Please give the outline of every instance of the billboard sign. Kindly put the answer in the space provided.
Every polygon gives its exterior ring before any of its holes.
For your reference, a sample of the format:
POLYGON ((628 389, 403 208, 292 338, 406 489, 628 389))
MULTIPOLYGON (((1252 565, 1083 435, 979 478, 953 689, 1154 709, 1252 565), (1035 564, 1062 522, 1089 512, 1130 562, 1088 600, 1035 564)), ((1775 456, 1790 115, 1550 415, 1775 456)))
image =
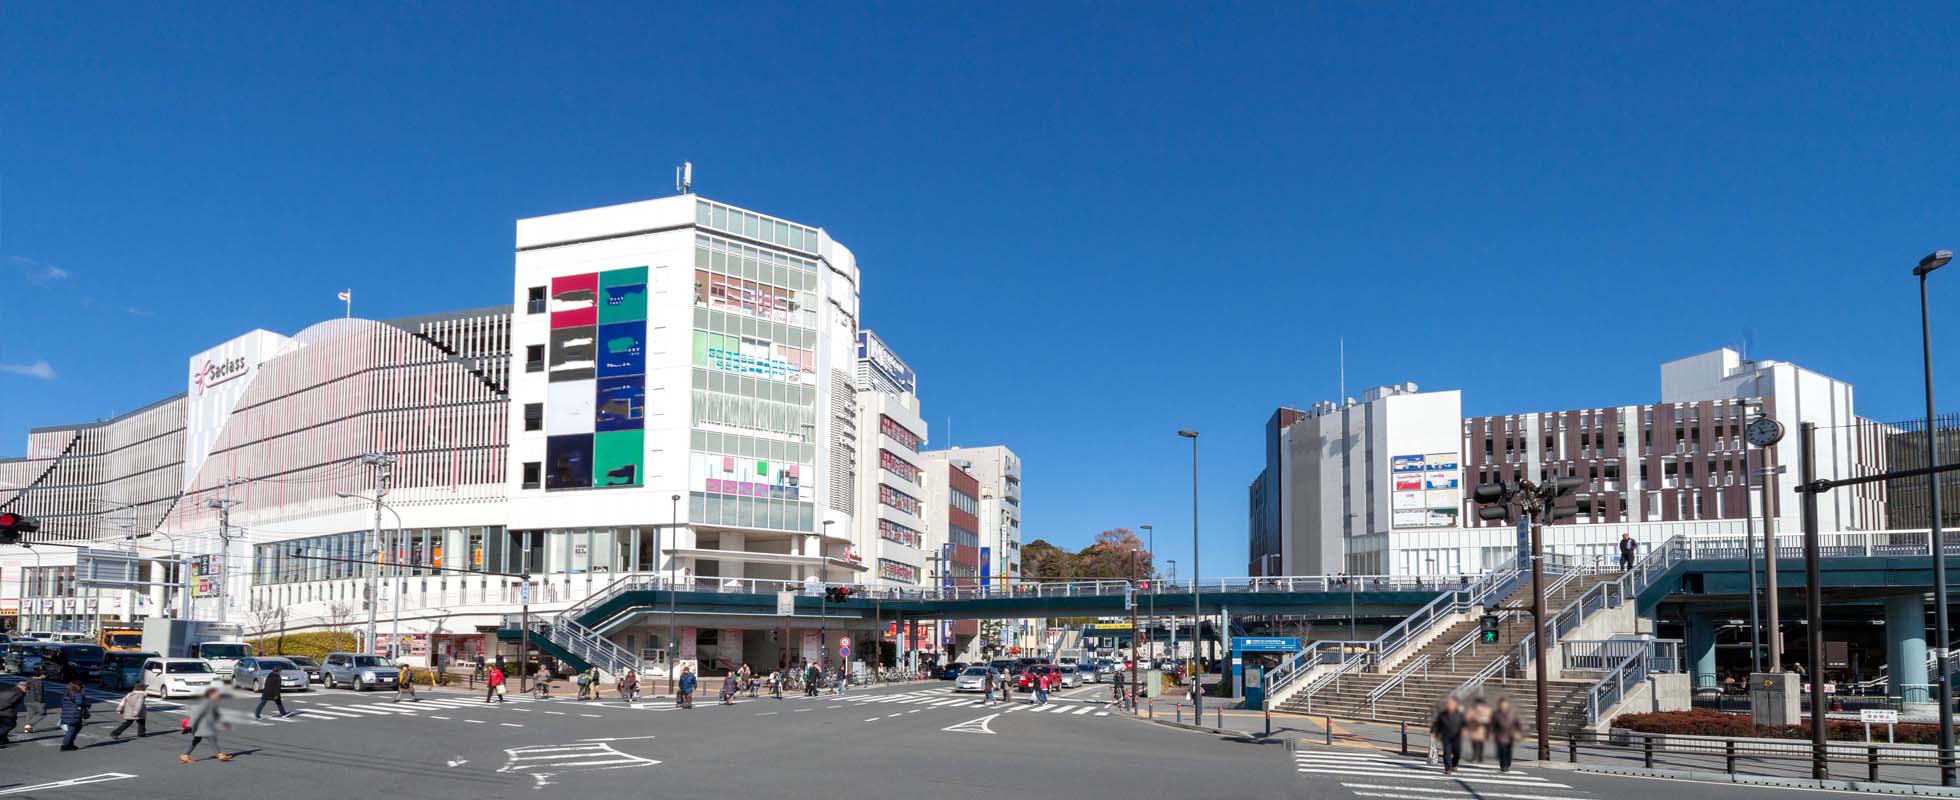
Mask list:
POLYGON ((916 373, 890 350, 874 332, 867 330, 861 330, 856 334, 857 358, 868 363, 906 393, 916 393, 916 373))
POLYGON ((1390 458, 1393 490, 1391 501, 1391 526, 1398 528, 1447 527, 1457 525, 1461 506, 1460 463, 1455 453, 1435 453, 1395 455, 1390 458))
POLYGON ((221 433, 235 405, 243 396, 263 363, 270 360, 293 340, 264 330, 254 330, 191 357, 188 367, 186 408, 185 455, 182 473, 183 486, 189 489, 221 433))

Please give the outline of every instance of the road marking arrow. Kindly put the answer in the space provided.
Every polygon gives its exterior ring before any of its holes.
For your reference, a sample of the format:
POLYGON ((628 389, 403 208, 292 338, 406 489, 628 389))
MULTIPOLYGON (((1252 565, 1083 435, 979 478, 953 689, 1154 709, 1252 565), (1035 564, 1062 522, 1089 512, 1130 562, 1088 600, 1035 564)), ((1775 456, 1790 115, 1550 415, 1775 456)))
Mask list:
POLYGON ((997 713, 951 726, 942 729, 942 731, 953 732, 973 732, 993 735, 997 732, 991 731, 990 722, 1001 714, 997 713))

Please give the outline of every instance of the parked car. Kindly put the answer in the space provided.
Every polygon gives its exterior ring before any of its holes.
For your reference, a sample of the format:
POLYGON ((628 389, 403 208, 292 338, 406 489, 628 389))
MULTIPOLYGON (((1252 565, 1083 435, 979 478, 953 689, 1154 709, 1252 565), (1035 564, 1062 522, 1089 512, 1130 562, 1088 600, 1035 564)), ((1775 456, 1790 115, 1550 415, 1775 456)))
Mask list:
POLYGON ((940 680, 955 680, 962 675, 968 667, 967 662, 954 662, 941 669, 938 676, 940 680))
POLYGON ((1083 671, 1074 665, 1063 665, 1055 668, 1059 676, 1058 685, 1062 688, 1073 688, 1080 687, 1083 683, 1083 671))
POLYGON ((1047 664, 1035 664, 1025 666, 1019 675, 1016 685, 1019 690, 1033 692, 1037 681, 1046 689, 1052 690, 1059 684, 1060 674, 1055 666, 1047 664))
POLYGON ((325 688, 331 689, 345 686, 359 692, 374 688, 394 688, 400 680, 400 671, 381 655, 341 652, 329 653, 322 667, 325 688))
POLYGON ((107 653, 106 649, 97 644, 73 643, 57 643, 48 650, 43 665, 44 673, 65 680, 80 680, 85 683, 92 682, 100 677, 107 653))
POLYGON ((113 651, 106 654, 98 684, 105 689, 118 690, 129 690, 143 680, 142 673, 143 666, 149 659, 158 658, 159 654, 151 652, 113 651))
POLYGON ((184 658, 150 658, 143 663, 142 680, 146 685, 146 693, 166 699, 179 696, 192 697, 199 696, 208 688, 218 685, 218 675, 210 663, 202 659, 184 658))
POLYGON ((320 683, 323 679, 322 669, 318 661, 309 656, 282 656, 307 674, 309 683, 320 683))
POLYGON ((954 693, 965 692, 979 692, 984 690, 986 678, 994 672, 990 667, 976 665, 966 668, 955 681, 953 689, 954 693))
POLYGON ((1021 665, 1013 659, 995 659, 986 664, 995 671, 997 675, 1013 674, 1021 665))
POLYGON ((233 687, 242 691, 261 691, 268 680, 278 679, 284 691, 306 691, 309 687, 309 679, 306 673, 290 660, 282 657, 249 657, 238 660, 231 679, 233 687))

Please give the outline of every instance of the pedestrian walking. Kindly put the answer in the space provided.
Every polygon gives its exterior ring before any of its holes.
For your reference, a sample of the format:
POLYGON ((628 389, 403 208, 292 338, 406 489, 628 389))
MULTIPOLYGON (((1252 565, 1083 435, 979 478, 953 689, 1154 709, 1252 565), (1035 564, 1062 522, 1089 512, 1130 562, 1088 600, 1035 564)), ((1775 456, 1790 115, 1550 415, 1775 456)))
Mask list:
POLYGON ((805 692, 806 696, 814 697, 818 695, 819 687, 821 680, 821 670, 812 662, 805 667, 805 692))
POLYGON ((1455 697, 1448 697, 1431 725, 1432 740, 1435 744, 1440 756, 1445 774, 1454 774, 1461 759, 1461 736, 1464 725, 1464 716, 1455 697))
POLYGON ((739 668, 737 673, 739 677, 738 690, 746 689, 750 695, 751 699, 755 699, 756 687, 756 682, 753 673, 748 664, 744 663, 739 668))
POLYGON ((677 688, 678 692, 677 705, 681 708, 692 708, 692 696, 697 684, 697 678, 690 667, 683 667, 677 688))
POLYGON ((0 686, 0 748, 6 748, 10 743, 10 735, 13 728, 18 722, 18 716, 25 703, 25 692, 19 683, 0 686))
POLYGON ((487 691, 484 703, 497 702, 504 702, 504 693, 505 673, 500 667, 492 666, 486 674, 486 681, 487 691))
POLYGON ((1637 541, 1632 537, 1630 532, 1625 532, 1618 544, 1618 552, 1622 571, 1629 571, 1633 566, 1638 547, 1637 541))
POLYGON ((398 674, 396 692, 393 702, 398 703, 405 697, 419 702, 416 692, 412 665, 404 658, 397 663, 398 674))
POLYGON ((840 664, 837 674, 834 693, 840 696, 844 695, 849 681, 849 668, 847 664, 840 664))
POLYGON ((65 752, 78 750, 74 743, 81 729, 90 715, 90 702, 84 692, 79 679, 69 679, 62 695, 59 721, 65 733, 60 750, 65 752))
POLYGON ((1484 751, 1492 714, 1491 709, 1482 698, 1477 698, 1472 703, 1465 715, 1465 724, 1466 734, 1470 744, 1470 762, 1482 764, 1484 751))
POLYGON ((732 705, 734 697, 739 690, 740 680, 737 674, 732 672, 724 677, 721 689, 721 705, 732 705))
POLYGON ((146 684, 138 683, 118 701, 116 709, 122 722, 109 734, 112 740, 119 739, 121 734, 134 724, 137 731, 137 738, 146 737, 146 684))
POLYGON ((27 720, 23 730, 27 733, 34 733, 36 724, 46 716, 45 687, 45 678, 43 673, 38 671, 28 677, 22 685, 24 694, 24 704, 27 720))
POLYGON ((983 694, 983 705, 991 705, 994 701, 994 688, 995 684, 993 671, 989 667, 981 679, 981 686, 983 694))
POLYGON ((277 709, 281 718, 290 717, 289 713, 283 704, 283 682, 277 669, 271 669, 260 677, 260 698, 254 713, 254 719, 262 719, 263 710, 268 703, 273 704, 277 709))
POLYGON ((230 761, 233 757, 223 751, 218 736, 221 730, 229 730, 229 724, 223 721, 220 706, 220 690, 215 686, 205 689, 202 703, 196 707, 184 722, 182 730, 192 738, 185 752, 179 756, 179 762, 185 764, 192 763, 192 756, 200 744, 208 738, 219 761, 230 761))
POLYGON ((1030 676, 1032 683, 1033 697, 1032 704, 1037 705, 1045 705, 1048 701, 1048 690, 1047 675, 1043 673, 1034 673, 1030 676))
POLYGON ((780 669, 771 674, 770 681, 773 697, 779 701, 783 699, 783 689, 787 679, 787 674, 784 670, 780 669))
POLYGON ((476 682, 486 680, 486 667, 483 661, 479 659, 474 666, 469 677, 469 689, 473 690, 476 682))
POLYGON ((1491 717, 1491 737, 1494 743, 1501 772, 1508 772, 1512 764, 1515 741, 1521 731, 1520 721, 1512 709, 1508 698, 1500 698, 1491 717))

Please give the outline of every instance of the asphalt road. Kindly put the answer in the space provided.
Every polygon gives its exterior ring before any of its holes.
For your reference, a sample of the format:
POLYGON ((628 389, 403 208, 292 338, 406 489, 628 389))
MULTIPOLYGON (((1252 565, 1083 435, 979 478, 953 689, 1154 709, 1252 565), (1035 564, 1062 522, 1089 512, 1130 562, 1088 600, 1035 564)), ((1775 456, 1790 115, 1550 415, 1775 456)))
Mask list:
POLYGON ((744 699, 729 707, 697 700, 695 709, 677 709, 663 699, 636 704, 510 697, 504 704, 484 704, 481 693, 423 691, 421 702, 391 703, 392 694, 318 690, 287 696, 291 718, 250 719, 257 698, 235 697, 227 704, 235 727, 221 738, 236 760, 219 763, 206 748, 190 766, 175 761, 189 741, 177 732, 183 703, 153 703, 148 738, 109 741, 116 719, 108 691, 83 731, 78 752, 58 753, 59 731, 15 735, 15 746, 0 753, 0 798, 22 797, 217 798, 252 796, 295 798, 399 797, 458 798, 526 797, 569 792, 584 796, 662 795, 808 799, 814 793, 839 793, 855 798, 987 798, 1065 794, 1095 797, 1217 796, 1221 787, 1263 798, 1299 796, 1300 779, 1281 745, 1233 741, 1151 725, 1107 712, 1107 686, 1067 691, 1043 708, 1020 701, 980 707, 977 695, 951 695, 949 682, 931 681, 816 698, 744 699))

